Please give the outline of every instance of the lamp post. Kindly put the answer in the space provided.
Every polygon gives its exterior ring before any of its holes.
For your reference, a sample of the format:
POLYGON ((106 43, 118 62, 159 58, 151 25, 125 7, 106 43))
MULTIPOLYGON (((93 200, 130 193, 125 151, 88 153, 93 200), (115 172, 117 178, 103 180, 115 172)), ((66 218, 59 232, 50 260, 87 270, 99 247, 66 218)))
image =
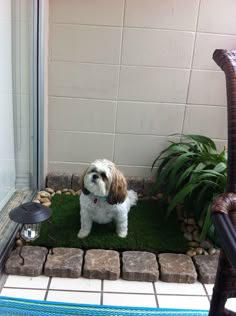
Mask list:
MULTIPOLYGON (((41 223, 47 220, 51 217, 52 213, 51 209, 40 204, 32 202, 28 202, 17 207, 11 210, 9 214, 10 219, 22 225, 20 232, 20 237, 27 242, 32 241, 36 239, 40 236, 40 229, 41 223)), ((22 259, 22 265, 24 265, 24 258, 21 253, 22 251, 23 245, 22 245, 19 252, 19 255, 22 259)))

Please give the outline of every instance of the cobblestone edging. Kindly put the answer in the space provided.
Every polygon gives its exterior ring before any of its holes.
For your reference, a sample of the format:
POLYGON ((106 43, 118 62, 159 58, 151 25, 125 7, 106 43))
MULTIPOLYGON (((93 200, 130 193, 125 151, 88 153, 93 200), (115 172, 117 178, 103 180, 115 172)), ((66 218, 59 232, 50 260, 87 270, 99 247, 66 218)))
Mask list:
MULTIPOLYGON (((46 178, 46 187, 53 189, 55 191, 66 189, 71 189, 75 191, 76 191, 80 190, 81 186, 80 185, 80 180, 81 176, 78 174, 60 173, 52 172, 54 173, 49 173, 46 178)), ((127 178, 128 189, 131 189, 137 192, 138 194, 146 196, 150 194, 152 185, 153 183, 152 179, 139 177, 127 177, 126 180, 127 178)))
MULTIPOLYGON (((189 244, 189 248, 186 254, 162 254, 156 255, 150 252, 130 251, 126 251, 120 254, 116 251, 99 249, 92 249, 85 252, 83 250, 74 248, 54 248, 52 253, 45 248, 41 247, 24 246, 22 253, 25 258, 25 264, 21 266, 21 260, 19 256, 19 248, 22 244, 21 239, 16 240, 16 248, 11 254, 6 264, 6 273, 19 275, 36 276, 43 274, 49 276, 78 278, 81 276, 88 278, 108 279, 115 280, 121 277, 124 279, 134 281, 155 281, 159 279, 164 282, 193 283, 198 280, 204 283, 214 283, 219 256, 219 252, 214 249, 210 241, 204 241, 200 243, 198 239, 197 226, 193 219, 185 218, 179 208, 177 213, 181 224, 181 228, 189 244)), ((41 203, 46 206, 51 206, 51 199, 55 194, 80 195, 80 175, 76 174, 55 173, 51 173, 47 176, 46 183, 46 189, 38 193, 33 202, 41 203)), ((153 183, 151 179, 145 179, 138 177, 127 177, 128 188, 135 190, 138 194, 140 199, 150 199, 158 200, 162 198, 162 193, 155 196, 151 196, 151 188, 153 183)))
POLYGON ((4 271, 8 274, 29 276, 34 277, 42 274, 53 277, 57 277, 78 278, 82 276, 91 279, 99 279, 116 280, 121 277, 126 280, 135 281, 147 281, 151 282, 159 280, 166 282, 187 283, 194 283, 197 279, 203 283, 214 283, 218 261, 218 255, 208 256, 196 256, 193 261, 192 258, 183 254, 175 254, 165 253, 157 255, 149 252, 131 251, 122 252, 121 254, 114 250, 92 249, 85 252, 83 250, 74 248, 54 248, 52 253, 43 247, 28 246, 24 246, 22 251, 25 261, 24 265, 21 264, 22 260, 19 256, 19 248, 16 248, 11 254, 7 261, 4 271))
MULTIPOLYGON (((186 252, 187 256, 193 257, 199 255, 213 255, 219 252, 217 249, 215 249, 211 241, 207 240, 200 241, 200 227, 202 227, 203 223, 196 223, 193 217, 189 219, 189 215, 184 213, 184 212, 180 205, 177 209, 177 214, 180 224, 180 228, 184 236, 188 243, 188 248, 186 252)), ((51 201, 50 203, 51 197, 55 194, 74 194, 72 195, 80 194, 80 178, 81 178, 79 174, 57 173, 49 173, 46 179, 46 190, 39 192, 38 196, 36 197, 35 202, 41 203, 46 206, 51 206, 51 201)), ((140 200, 149 199, 159 200, 162 198, 162 194, 152 195, 151 191, 153 184, 153 180, 149 178, 135 177, 127 177, 128 190, 129 188, 137 192, 140 200)))

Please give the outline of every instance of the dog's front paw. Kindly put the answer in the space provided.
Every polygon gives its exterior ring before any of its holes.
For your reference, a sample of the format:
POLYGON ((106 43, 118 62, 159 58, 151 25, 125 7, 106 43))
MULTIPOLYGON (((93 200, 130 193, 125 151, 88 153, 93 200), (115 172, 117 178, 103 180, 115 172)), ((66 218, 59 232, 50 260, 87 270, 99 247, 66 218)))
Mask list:
POLYGON ((125 232, 118 232, 118 236, 122 238, 125 238, 127 236, 127 232, 123 231, 125 232))
POLYGON ((77 237, 81 239, 87 237, 88 236, 90 232, 88 231, 80 230, 78 234, 77 233, 77 237))

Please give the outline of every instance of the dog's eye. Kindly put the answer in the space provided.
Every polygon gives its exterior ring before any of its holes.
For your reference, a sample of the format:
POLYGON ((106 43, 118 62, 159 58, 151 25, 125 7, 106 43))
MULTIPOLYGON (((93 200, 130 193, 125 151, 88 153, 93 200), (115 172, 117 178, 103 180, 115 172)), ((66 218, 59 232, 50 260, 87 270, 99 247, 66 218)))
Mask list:
POLYGON ((105 173, 103 172, 102 171, 101 175, 103 179, 106 179, 107 178, 105 173))
POLYGON ((90 173, 94 173, 98 171, 94 168, 90 170, 90 173))

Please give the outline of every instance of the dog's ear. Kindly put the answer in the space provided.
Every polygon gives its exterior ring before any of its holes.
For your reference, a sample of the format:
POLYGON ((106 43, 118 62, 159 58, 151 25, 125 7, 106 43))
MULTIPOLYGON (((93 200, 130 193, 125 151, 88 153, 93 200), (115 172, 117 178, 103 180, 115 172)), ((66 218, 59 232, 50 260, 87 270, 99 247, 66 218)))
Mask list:
POLYGON ((112 182, 111 185, 108 197, 107 198, 107 202, 110 204, 120 204, 124 202, 126 198, 127 194, 127 184, 126 180, 124 176, 119 170, 115 169, 113 172, 112 182))
POLYGON ((88 169, 86 169, 86 170, 81 177, 80 181, 81 187, 82 192, 86 195, 90 194, 90 192, 85 188, 84 183, 84 178, 86 174, 88 169))

